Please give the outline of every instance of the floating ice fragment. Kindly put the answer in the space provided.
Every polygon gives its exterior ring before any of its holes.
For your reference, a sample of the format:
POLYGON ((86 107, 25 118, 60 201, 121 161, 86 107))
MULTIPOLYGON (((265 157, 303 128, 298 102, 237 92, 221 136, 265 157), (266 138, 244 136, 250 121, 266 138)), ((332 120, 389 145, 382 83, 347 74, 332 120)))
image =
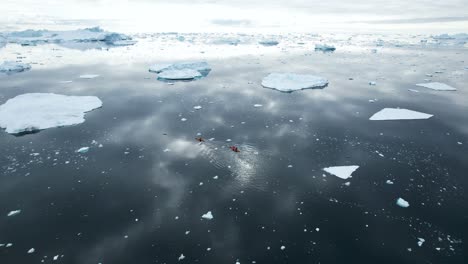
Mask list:
POLYGON ((283 250, 287 247, 284 246, 281 246, 280 249, 283 250))
POLYGON ((203 220, 204 219, 211 220, 213 219, 213 216, 211 211, 206 212, 208 213, 202 215, 203 220))
POLYGON ((21 210, 13 210, 15 211, 10 211, 7 215, 8 217, 17 215, 21 213, 21 210))
POLYGON ((202 109, 202 106, 197 105, 199 106, 194 106, 193 109, 198 110, 202 109))
POLYGON ((415 93, 419 93, 419 91, 414 89, 408 89, 408 91, 415 92, 415 93))
POLYGON ((382 120, 401 120, 422 119, 427 119, 433 116, 433 115, 415 111, 406 109, 394 108, 384 108, 370 117, 369 120, 373 120, 377 121, 382 120))
POLYGON ((178 259, 178 261, 180 261, 186 258, 185 257, 183 254, 181 254, 178 259))
POLYGON ((325 44, 316 44, 315 46, 315 50, 318 51, 322 51, 326 52, 327 51, 332 52, 330 51, 334 51, 337 49, 334 46, 325 44))
POLYGON ((397 205, 401 207, 405 208, 409 207, 409 203, 405 200, 402 198, 398 198, 396 202, 397 205))
POLYGON ((34 253, 36 251, 34 250, 36 249, 32 248, 28 250, 27 253, 30 254, 34 253))
POLYGON ((386 183, 387 184, 391 185, 395 183, 394 182, 390 180, 387 180, 386 183))
POLYGON ((257 108, 264 106, 261 104, 254 104, 254 107, 257 108))
POLYGON ((82 147, 79 149, 75 151, 78 153, 87 153, 89 151, 89 147, 82 147))
POLYGON ((317 76, 300 74, 290 73, 272 73, 262 79, 262 86, 269 88, 278 90, 284 92, 292 92, 298 90, 316 88, 323 88, 328 84, 328 80, 322 77, 317 76))
POLYGON ((360 167, 356 165, 351 165, 353 166, 341 166, 329 167, 322 169, 325 171, 342 179, 347 179, 352 177, 352 173, 360 167))
POLYGON ((53 257, 53 260, 56 261, 59 257, 59 255, 57 255, 53 257))
POLYGON ((159 73, 158 75, 158 79, 169 80, 190 80, 202 77, 201 73, 195 70, 191 69, 182 69, 180 70, 165 70, 159 73))
POLYGON ((193 75, 195 75, 195 71, 199 73, 196 77, 192 77, 192 79, 195 78, 203 77, 207 76, 211 69, 207 62, 202 61, 200 62, 185 62, 170 64, 156 64, 150 67, 149 70, 150 72, 159 73, 159 77, 162 78, 160 73, 168 71, 174 75, 178 72, 181 76, 184 71, 187 76, 189 72, 193 75))
POLYGON ((12 61, 6 61, 1 64, 0 65, 0 72, 12 73, 13 72, 22 72, 31 69, 31 66, 28 64, 20 63, 12 61))
POLYGON ((419 241, 417 243, 419 247, 421 247, 425 241, 426 240, 422 238, 418 238, 419 241))
POLYGON ((368 84, 372 86, 375 86, 376 84, 376 82, 374 81, 370 81, 368 84))
POLYGON ((420 83, 415 85, 427 88, 434 90, 441 91, 456 91, 457 89, 446 84, 438 82, 432 82, 428 83, 420 83))
POLYGON ((84 117, 85 113, 102 106, 102 102, 99 98, 92 96, 69 96, 50 93, 29 93, 20 95, 8 100, 5 104, 0 105, 0 127, 5 128, 7 133, 16 134, 35 131, 55 127, 59 127, 79 124, 85 121, 84 117))
POLYGON ((274 46, 279 44, 279 42, 275 40, 261 40, 263 41, 259 41, 259 45, 260 44, 264 46, 274 46))
POLYGON ((99 75, 95 74, 83 74, 85 75, 80 75, 79 78, 84 79, 93 79, 99 77, 99 75))

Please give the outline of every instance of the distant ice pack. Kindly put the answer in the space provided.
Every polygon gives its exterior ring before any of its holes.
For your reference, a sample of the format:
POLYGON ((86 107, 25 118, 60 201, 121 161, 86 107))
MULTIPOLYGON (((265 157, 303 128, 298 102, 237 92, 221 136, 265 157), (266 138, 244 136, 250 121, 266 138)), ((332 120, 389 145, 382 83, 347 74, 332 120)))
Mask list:
POLYGON ((436 82, 431 82, 429 83, 420 83, 415 85, 422 87, 423 87, 434 90, 441 91, 456 91, 457 89, 444 83, 436 82))
POLYGON ((98 27, 88 28, 75 30, 63 31, 35 30, 28 30, 13 32, 7 32, 3 33, 8 43, 16 43, 22 45, 35 45, 47 43, 55 43, 62 44, 72 42, 99 42, 107 44, 107 45, 116 46, 132 45, 136 43, 130 36, 118 33, 105 31, 98 27))
POLYGON ((353 166, 341 166, 329 167, 322 169, 325 171, 342 179, 347 179, 352 177, 352 173, 360 167, 356 165, 351 165, 353 166))
POLYGON ((85 121, 84 117, 85 113, 102 106, 101 100, 94 96, 69 96, 50 93, 29 93, 20 95, 8 100, 7 102, 0 106, 0 127, 5 129, 6 133, 17 134, 36 131, 49 128, 73 125, 82 123, 85 121))
POLYGON ((28 64, 11 61, 6 61, 1 64, 0 65, 0 72, 10 73, 17 72, 22 72, 31 69, 31 66, 28 64))
POLYGON ((199 62, 183 62, 171 64, 158 64, 152 65, 149 69, 150 72, 158 73, 158 79, 163 80, 192 80, 201 78, 207 76, 211 70, 210 65, 206 62, 203 61, 199 62))
POLYGON ((369 120, 379 121, 382 120, 402 120, 423 119, 427 119, 432 117, 433 115, 415 111, 406 109, 394 108, 384 108, 370 117, 369 120))
POLYGON ((291 92, 304 89, 322 88, 328 85, 328 80, 322 77, 311 75, 300 74, 290 73, 271 73, 262 80, 262 86, 269 88, 278 90, 284 92, 291 92))

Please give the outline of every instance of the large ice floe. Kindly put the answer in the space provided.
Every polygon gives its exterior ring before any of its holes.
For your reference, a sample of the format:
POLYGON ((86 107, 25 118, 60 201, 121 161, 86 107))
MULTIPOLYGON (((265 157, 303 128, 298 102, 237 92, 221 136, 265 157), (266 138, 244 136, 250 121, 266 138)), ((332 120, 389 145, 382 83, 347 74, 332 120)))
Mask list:
POLYGON ((61 31, 37 30, 29 30, 13 32, 7 32, 3 34, 8 43, 16 43, 22 45, 33 45, 51 43, 63 44, 68 47, 70 43, 88 43, 92 42, 96 43, 105 44, 111 46, 121 46, 132 45, 136 43, 130 36, 118 33, 105 31, 97 26, 92 28, 78 29, 79 30, 61 31))
POLYGON ((429 83, 420 83, 415 85, 422 87, 423 87, 434 90, 441 91, 456 91, 457 89, 444 83, 436 82, 431 82, 429 83))
POLYGON ((329 167, 322 169, 325 171, 342 179, 347 179, 352 177, 352 173, 360 167, 356 165, 352 165, 350 166, 341 166, 329 167))
POLYGON ((262 86, 267 88, 274 89, 278 90, 282 92, 291 92, 305 89, 322 88, 328 85, 328 80, 322 77, 311 75, 300 74, 290 73, 272 73, 262 79, 262 86))
POLYGON ((158 79, 163 80, 190 80, 199 79, 208 75, 211 70, 210 65, 206 62, 202 61, 200 62, 185 62, 170 64, 158 64, 152 65, 149 69, 150 72, 158 73, 158 79))
POLYGON ((84 117, 85 113, 95 109, 101 107, 102 103, 100 99, 94 96, 69 96, 50 93, 28 93, 20 95, 8 100, 7 102, 0 106, 0 127, 5 129, 6 132, 12 134, 19 134, 32 132, 49 128, 73 125, 82 123, 85 121, 84 117))
POLYGON ((382 120, 402 120, 423 119, 428 119, 432 117, 433 115, 415 111, 406 109, 394 108, 384 108, 370 117, 369 120, 379 121, 382 120))
POLYGON ((0 65, 0 72, 9 73, 22 72, 31 69, 31 66, 28 64, 11 61, 6 61, 1 64, 0 65))

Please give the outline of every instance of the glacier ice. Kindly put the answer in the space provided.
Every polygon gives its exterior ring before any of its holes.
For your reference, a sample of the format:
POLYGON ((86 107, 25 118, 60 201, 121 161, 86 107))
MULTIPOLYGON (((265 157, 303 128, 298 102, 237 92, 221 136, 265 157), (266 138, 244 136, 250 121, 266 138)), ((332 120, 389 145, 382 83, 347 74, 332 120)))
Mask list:
POLYGON ((102 103, 100 99, 94 96, 71 96, 49 93, 27 93, 12 98, 2 105, 0 105, 0 127, 5 129, 6 133, 17 134, 36 131, 49 128, 73 125, 82 123, 85 121, 84 117, 85 113, 95 109, 101 107, 102 103))
POLYGON ((347 179, 352 177, 352 173, 360 167, 356 165, 352 165, 350 166, 341 166, 329 167, 322 169, 325 171, 342 179, 347 179))
POLYGON ((31 66, 28 64, 11 61, 6 61, 1 64, 0 65, 0 72, 12 73, 15 72, 22 72, 31 69, 31 66))
POLYGON ((278 90, 284 92, 292 92, 298 90, 316 88, 322 88, 328 85, 328 80, 322 77, 311 75, 300 74, 290 73, 271 73, 262 80, 262 86, 269 88, 278 90))
POLYGON ((429 83, 420 83, 415 85, 422 87, 423 87, 434 90, 441 91, 456 91, 457 89, 444 83, 436 82, 431 82, 429 83))
POLYGON ((423 119, 428 119, 432 117, 433 115, 415 111, 406 109, 394 108, 384 108, 370 117, 369 120, 379 121, 382 120, 402 120, 423 119))

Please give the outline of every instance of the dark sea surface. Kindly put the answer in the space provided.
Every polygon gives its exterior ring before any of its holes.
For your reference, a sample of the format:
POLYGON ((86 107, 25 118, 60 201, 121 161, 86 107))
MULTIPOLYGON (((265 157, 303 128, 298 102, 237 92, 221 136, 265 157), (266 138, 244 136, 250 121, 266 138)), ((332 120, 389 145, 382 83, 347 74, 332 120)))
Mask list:
POLYGON ((17 137, 0 130, 0 244, 13 243, 11 247, 0 247, 0 264, 55 263, 80 264, 169 263, 467 263, 468 207, 468 55, 465 47, 442 48, 406 47, 380 48, 376 54, 367 49, 338 49, 333 53, 322 53, 301 47, 255 47, 252 51, 231 56, 223 55, 225 50, 243 48, 226 45, 203 49, 203 53, 189 45, 178 55, 171 50, 154 47, 147 43, 107 50, 76 50, 50 45, 23 47, 11 44, 0 50, 3 59, 24 55, 23 61, 34 63, 31 71, 10 75, 0 75, 0 104, 17 95, 33 92, 98 96, 104 107, 87 113, 83 124, 45 130, 17 137), (206 59, 212 69, 206 78, 190 82, 163 83, 147 70, 152 63, 206 59), (261 87, 261 79, 271 72, 309 73, 328 78, 328 87, 285 93, 261 87), (384 107, 400 107, 435 115, 428 120, 370 121, 369 117, 384 107), (360 165, 350 179, 344 180, 322 171, 326 166, 360 165), (446 83, 459 89, 454 92, 433 91, 416 85, 427 79, 446 83), (396 200, 401 197, 411 204, 408 208, 397 207, 396 200), (98 78, 87 80, 77 78, 82 74, 100 74, 98 78), (200 217, 209 210, 215 216, 211 221, 200 217), (91 147, 88 153, 76 153, 77 148, 91 147), (6 217, 12 210, 21 210, 21 214, 6 217), (230 151, 229 146, 238 146, 240 153, 230 151), (418 237, 426 241, 419 247, 418 237), (203 137, 205 142, 198 142, 195 137, 203 137), (73 79, 68 85, 59 82, 73 79), (31 247, 36 253, 26 254, 31 247), (184 58, 193 49, 193 56, 184 58))

